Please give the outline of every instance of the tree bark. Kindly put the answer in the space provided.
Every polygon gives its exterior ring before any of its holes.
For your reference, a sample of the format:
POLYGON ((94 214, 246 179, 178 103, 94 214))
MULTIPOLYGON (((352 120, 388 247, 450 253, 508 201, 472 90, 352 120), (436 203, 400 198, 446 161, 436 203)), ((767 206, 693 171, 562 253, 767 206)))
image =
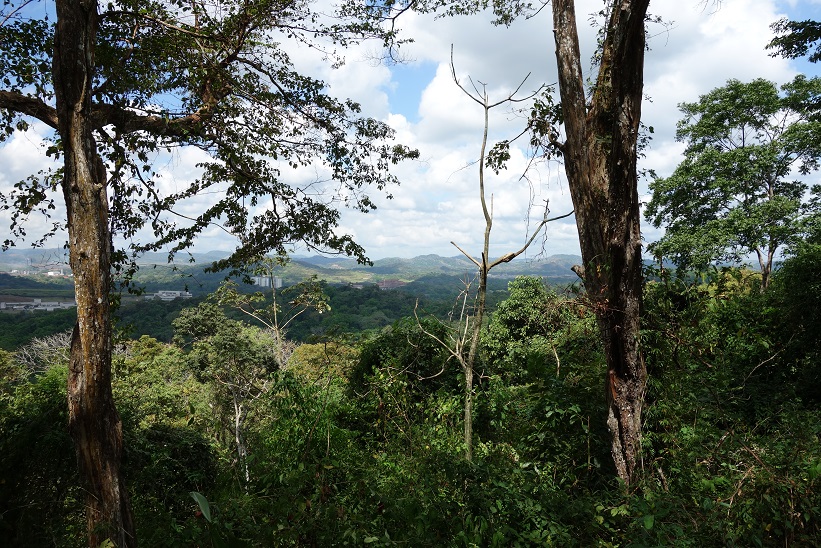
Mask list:
POLYGON ((243 430, 243 425, 246 412, 243 407, 242 398, 239 387, 233 386, 231 387, 234 409, 234 430, 235 440, 237 447, 238 465, 242 467, 245 481, 244 487, 247 494, 250 482, 250 474, 247 456, 247 449, 244 441, 243 430))
POLYGON ((644 22, 649 0, 618 0, 613 2, 602 50, 598 76, 589 103, 585 94, 573 0, 554 0, 552 5, 560 90, 567 139, 564 148, 564 164, 574 205, 584 267, 584 284, 597 316, 607 362, 606 391, 608 406, 607 424, 611 434, 611 450, 618 475, 628 486, 634 477, 641 443, 641 414, 647 373, 639 348, 639 318, 642 286, 640 218, 637 184, 637 145, 641 108, 645 38, 644 22))
POLYGON ((57 15, 53 63, 54 84, 58 124, 64 155, 63 193, 66 202, 71 266, 74 276, 78 318, 73 331, 68 381, 69 431, 74 441, 80 474, 86 493, 86 509, 89 546, 97 547, 108 538, 120 547, 137 546, 131 510, 120 468, 122 448, 122 425, 113 400, 111 385, 112 330, 109 301, 111 285, 111 236, 108 221, 108 205, 106 189, 106 170, 98 153, 89 118, 91 110, 91 90, 94 67, 94 48, 97 26, 97 5, 95 1, 60 0, 56 3, 57 15))

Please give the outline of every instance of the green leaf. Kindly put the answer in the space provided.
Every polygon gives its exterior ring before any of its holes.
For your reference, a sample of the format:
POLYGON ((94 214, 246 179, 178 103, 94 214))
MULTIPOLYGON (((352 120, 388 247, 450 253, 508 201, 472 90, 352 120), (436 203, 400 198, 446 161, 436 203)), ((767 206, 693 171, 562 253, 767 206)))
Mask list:
POLYGON ((645 529, 650 530, 653 528, 655 519, 654 520, 654 515, 645 515, 643 519, 643 525, 645 529))
POLYGON ((212 520, 210 506, 206 498, 200 493, 195 491, 189 493, 197 503, 204 518, 211 524, 212 520))

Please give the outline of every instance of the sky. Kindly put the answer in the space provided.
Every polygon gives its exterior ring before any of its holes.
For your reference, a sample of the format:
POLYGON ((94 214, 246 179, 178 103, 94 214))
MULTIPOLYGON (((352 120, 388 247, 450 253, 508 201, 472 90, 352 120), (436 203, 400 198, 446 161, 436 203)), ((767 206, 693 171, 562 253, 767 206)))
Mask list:
MULTIPOLYGON (((510 27, 493 27, 490 14, 452 18, 406 13, 400 21, 401 34, 414 40, 400 50, 405 63, 389 66, 375 62, 378 45, 365 43, 347 52, 345 65, 333 70, 311 51, 291 50, 298 67, 328 83, 331 94, 360 101, 364 114, 387 122, 397 131, 397 141, 419 149, 421 158, 395 167, 401 184, 389 189, 392 199, 374 189, 370 194, 378 209, 368 214, 343 209, 339 231, 353 235, 371 259, 435 254, 451 257, 460 253, 451 242, 475 256, 481 252, 484 224, 479 198, 477 165, 483 128, 482 109, 454 84, 450 69, 451 47, 457 77, 462 84, 484 86, 491 101, 504 99, 526 78, 520 97, 556 80, 556 63, 549 7, 532 19, 515 21, 510 27)), ((779 18, 818 19, 821 14, 821 1, 730 0, 706 3, 702 0, 657 0, 650 3, 650 12, 666 22, 649 26, 649 49, 645 61, 645 98, 641 120, 654 128, 653 138, 638 168, 654 170, 659 176, 669 176, 682 159, 684 144, 674 141, 680 102, 692 102, 732 78, 746 81, 762 77, 783 85, 797 74, 819 75, 821 66, 771 57, 765 47, 772 37, 770 25, 779 18)), ((514 148, 506 172, 486 174, 487 195, 493 204, 492 257, 521 249, 548 204, 551 217, 571 212, 572 206, 561 163, 554 161, 540 163, 524 177, 528 151, 514 148)), ((0 148, 0 193, 45 164, 40 127, 36 125, 29 132, 18 132, 0 148)), ((572 217, 551 223, 526 254, 529 259, 556 254, 579 254, 578 236, 572 217)), ((177 188, 196 177, 201 152, 181 150, 160 165, 166 188, 177 188)), ((521 132, 526 120, 504 105, 491 111, 490 140, 510 138, 521 132)), ((595 44, 595 29, 588 25, 588 15, 600 10, 602 0, 576 0, 583 62, 589 60, 595 44)), ((197 243, 194 251, 229 250, 237 243, 217 228, 212 228, 197 243)), ((182 205, 181 212, 193 215, 205 207, 207 196, 182 205)), ((642 232, 646 244, 659 238, 662 232, 643 221, 642 232)), ((649 201, 648 181, 640 180, 638 189, 643 202, 649 201)), ((28 233, 36 236, 44 221, 31 217, 28 233)), ((8 227, 8 216, 0 211, 0 226, 8 227)))

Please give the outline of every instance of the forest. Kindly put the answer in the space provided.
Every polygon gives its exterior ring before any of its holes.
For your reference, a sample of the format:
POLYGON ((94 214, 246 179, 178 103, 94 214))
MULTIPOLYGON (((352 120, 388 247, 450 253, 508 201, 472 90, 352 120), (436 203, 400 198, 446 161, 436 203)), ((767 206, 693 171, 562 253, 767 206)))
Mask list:
MULTIPOLYGON (((445 341, 454 324, 430 315, 403 317, 388 327, 367 332, 333 333, 306 343, 288 343, 283 366, 274 351, 273 335, 258 322, 243 322, 212 298, 183 309, 173 322, 173 341, 163 342, 148 336, 119 342, 115 351, 113 389, 123 421, 124 463, 140 540, 146 546, 342 545, 611 546, 816 545, 821 533, 821 456, 820 300, 815 273, 821 269, 821 246, 809 244, 780 267, 766 293, 760 290, 760 276, 747 269, 716 269, 682 277, 670 270, 647 270, 642 339, 649 370, 639 479, 628 491, 615 477, 603 420, 606 406, 601 377, 602 352, 595 320, 584 294, 554 291, 537 278, 517 277, 483 329, 476 398, 474 459, 465 461, 462 425, 463 373, 434 335, 445 341)), ((6 546, 76 546, 84 543, 84 511, 73 450, 65 426, 67 339, 36 338, 14 352, 2 352, 0 532, 6 546)))
MULTIPOLYGON (((309 342, 313 339, 335 333, 346 334, 365 332, 387 326, 399 319, 413 315, 414 310, 444 318, 451 312, 454 301, 463 288, 463 277, 440 274, 428 274, 420 277, 395 290, 381 290, 376 283, 348 284, 321 280, 322 288, 333 313, 322 315, 312 308, 293 320, 288 329, 288 338, 296 342, 309 342)), ((123 293, 114 315, 121 338, 130 339, 146 335, 163 342, 171 342, 173 335, 172 323, 183 308, 196 305, 217 289, 226 277, 225 272, 209 276, 205 281, 196 274, 196 286, 188 274, 158 278, 139 274, 131 281, 135 294, 123 293), (196 295, 192 300, 176 299, 172 301, 146 300, 144 296, 149 290, 173 289, 190 286, 196 295)), ((37 337, 45 337, 64 331, 70 331, 76 321, 76 310, 69 309, 51 312, 0 313, 0 349, 13 351, 37 337)), ((69 298, 64 285, 44 284, 18 276, 13 277, 0 273, 0 297, 19 293, 27 296, 48 298, 53 295, 69 298)), ((488 307, 492 308, 508 294, 506 278, 495 278, 490 282, 488 307)), ((251 294, 260 288, 242 282, 240 277, 239 290, 251 294)), ((287 285, 284 292, 278 296, 279 307, 287 304, 288 290, 287 285)), ((243 313, 229 309, 225 312, 234 319, 241 319, 243 313)), ((561 278, 555 285, 560 288, 570 285, 561 278)))
MULTIPOLYGON (((580 26, 574 0, 527 2, 403 1, 179 0, 98 2, 94 0, 8 0, 0 8, 0 141, 12 150, 22 137, 36 142, 33 164, 18 182, 0 181, 0 212, 8 226, 2 249, 65 238, 71 280, 44 286, 16 277, 16 295, 72 293, 76 309, 45 314, 1 313, 0 360, 0 543, 10 546, 122 547, 151 546, 818 546, 821 542, 821 183, 821 78, 794 71, 780 81, 735 78, 678 104, 678 165, 661 175, 645 167, 655 129, 644 121, 646 57, 659 28, 672 33, 675 24, 653 14, 649 0, 607 1, 580 26), (387 278, 403 261, 374 266, 348 215, 369 213, 391 197, 409 163, 436 163, 396 116, 372 116, 370 106, 336 95, 318 74, 342 68, 353 48, 370 44, 372 61, 388 65, 405 62, 403 22, 413 14, 456 19, 488 12, 488 24, 507 27, 542 13, 551 17, 556 75, 528 95, 521 84, 503 92, 470 76, 461 80, 450 48, 449 83, 485 115, 473 158, 455 171, 471 174, 480 237, 451 242, 471 274, 453 279, 443 266, 397 290, 366 283, 387 278), (159 303, 138 300, 140 291, 162 286, 168 272, 139 261, 157 252, 171 262, 216 237, 230 237, 234 249, 189 280, 202 288, 195 298, 159 303), (571 221, 581 254, 572 284, 547 285, 541 276, 499 276, 571 221), (528 201, 520 237, 495 240, 510 215, 496 176, 510 170, 528 201), (295 249, 349 259, 373 270, 350 270, 334 284, 293 261, 295 249), (573 208, 560 212, 534 183, 553 168, 573 208), (253 291, 243 282, 253 275, 272 279, 291 266, 289 283, 253 291), (524 126, 497 140, 498 106, 524 126), (299 52, 317 52, 313 68, 299 52)), ((770 24, 769 55, 806 68, 821 59, 821 23, 783 18, 770 24)), ((436 202, 457 176, 453 173, 417 197, 436 202)), ((315 258, 320 272, 340 271, 338 264, 315 258)))

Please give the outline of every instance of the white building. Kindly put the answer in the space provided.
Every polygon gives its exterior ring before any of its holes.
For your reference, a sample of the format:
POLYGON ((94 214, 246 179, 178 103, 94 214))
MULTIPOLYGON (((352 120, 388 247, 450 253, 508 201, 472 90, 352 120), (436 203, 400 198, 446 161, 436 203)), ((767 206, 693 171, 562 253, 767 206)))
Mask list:
POLYGON ((192 298, 193 296, 190 292, 186 291, 181 291, 161 290, 160 292, 145 295, 145 300, 151 300, 158 299, 164 301, 171 301, 177 298, 188 299, 192 298))
MULTIPOLYGON (((269 276, 255 276, 251 278, 255 285, 266 288, 271 287, 271 282, 272 278, 269 276)), ((275 289, 279 289, 283 286, 283 282, 282 278, 274 277, 273 280, 275 289)))
POLYGON ((0 302, 0 310, 31 311, 50 311, 74 308, 76 307, 76 301, 44 301, 39 298, 35 298, 30 301, 0 302))

